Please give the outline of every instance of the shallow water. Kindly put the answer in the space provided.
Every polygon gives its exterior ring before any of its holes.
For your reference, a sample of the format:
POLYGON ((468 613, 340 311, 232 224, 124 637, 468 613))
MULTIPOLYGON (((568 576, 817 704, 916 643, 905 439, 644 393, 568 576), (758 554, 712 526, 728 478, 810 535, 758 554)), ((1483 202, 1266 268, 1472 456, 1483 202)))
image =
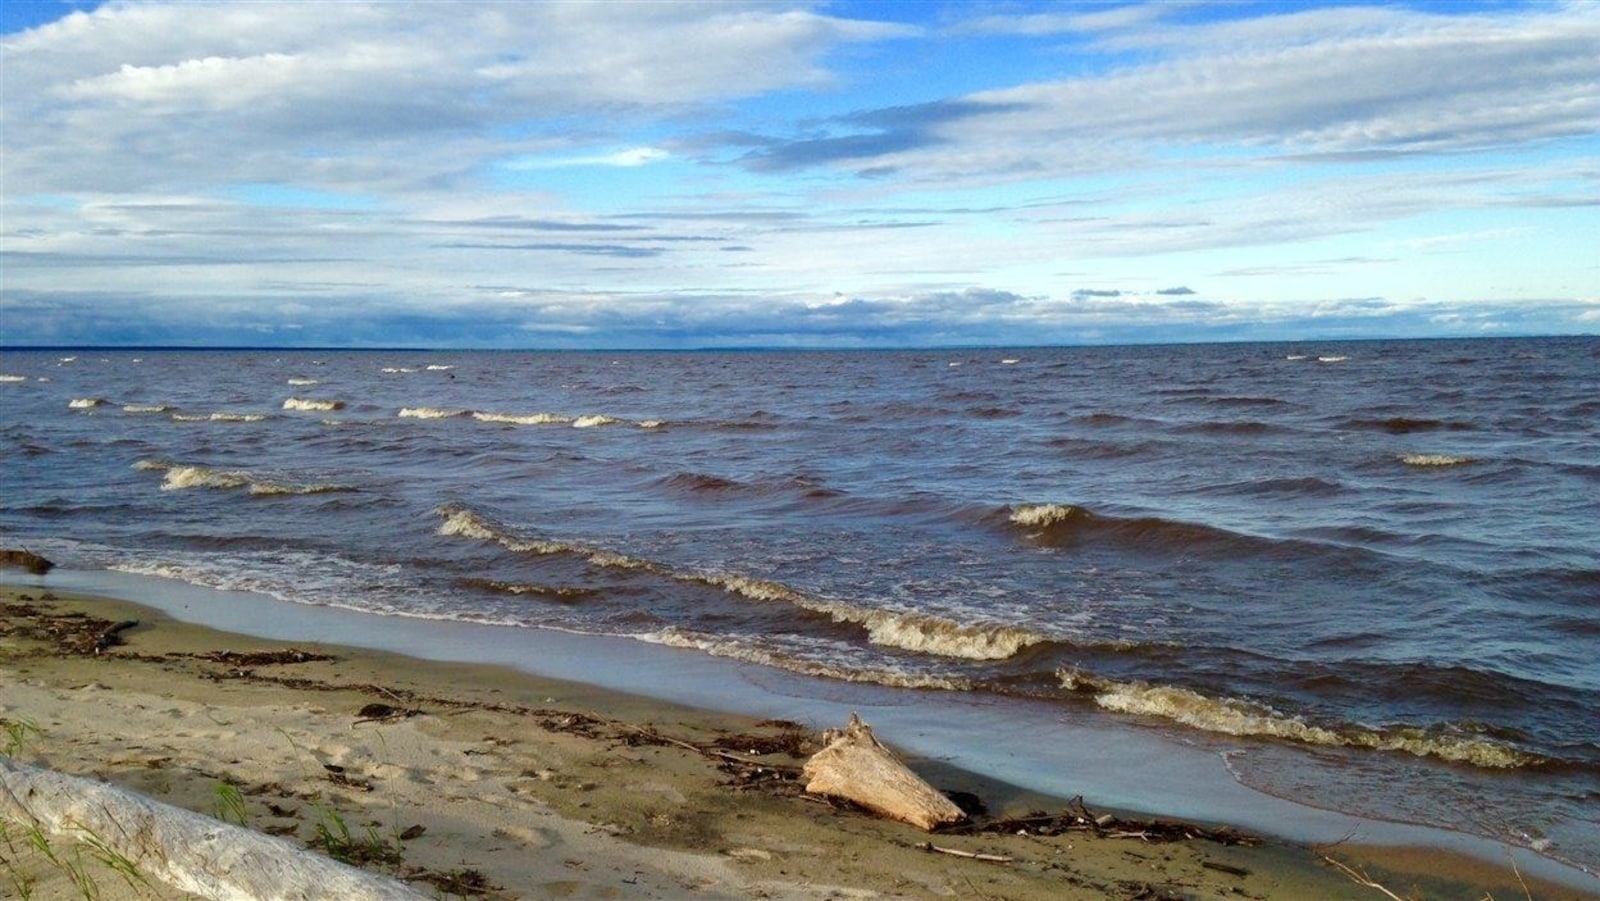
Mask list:
POLYGON ((1600 864, 1600 668, 1593 660, 1600 605, 1600 339, 1564 339, 917 352, 605 354, 224 351, 4 351, 1 360, 0 436, 6 451, 0 534, 71 566, 114 569, 376 613, 616 635, 828 678, 965 697, 1026 697, 1028 710, 1121 720, 1222 751, 1240 782, 1330 808, 1490 835, 1592 868, 1600 864))

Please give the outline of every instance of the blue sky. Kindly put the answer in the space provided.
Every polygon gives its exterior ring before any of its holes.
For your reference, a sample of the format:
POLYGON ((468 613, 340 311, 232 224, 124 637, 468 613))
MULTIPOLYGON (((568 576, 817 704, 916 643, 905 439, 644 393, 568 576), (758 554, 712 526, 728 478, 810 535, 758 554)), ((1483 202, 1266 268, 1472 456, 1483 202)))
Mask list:
POLYGON ((1600 3, 829 3, 359 3, 11 3, 1 6, 0 343, 523 347, 890 346, 1600 333, 1600 3))

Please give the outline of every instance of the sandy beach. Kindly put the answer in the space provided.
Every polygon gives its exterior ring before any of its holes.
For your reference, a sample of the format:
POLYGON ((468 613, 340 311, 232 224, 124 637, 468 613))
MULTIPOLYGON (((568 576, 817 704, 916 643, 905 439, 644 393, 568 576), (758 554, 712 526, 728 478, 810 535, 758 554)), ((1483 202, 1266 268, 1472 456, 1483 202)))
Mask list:
MULTIPOLYGON (((274 642, 190 625, 124 601, 7 587, 0 598, 0 714, 9 758, 120 785, 158 800, 286 838, 407 883, 426 896, 499 898, 1371 898, 1384 890, 1356 882, 1359 875, 1404 897, 1577 899, 1596 896, 1523 878, 1519 873, 1425 849, 1306 848, 1213 827, 1144 818, 1037 795, 928 761, 910 761, 922 776, 976 810, 971 827, 933 835, 804 795, 797 772, 820 738, 811 726, 708 712, 495 667, 438 663, 344 647, 274 642)), ((10 897, 185 897, 147 872, 121 873, 71 836, 49 835, 48 852, 29 837, 28 823, 8 822, 0 850, 0 893, 10 897)))

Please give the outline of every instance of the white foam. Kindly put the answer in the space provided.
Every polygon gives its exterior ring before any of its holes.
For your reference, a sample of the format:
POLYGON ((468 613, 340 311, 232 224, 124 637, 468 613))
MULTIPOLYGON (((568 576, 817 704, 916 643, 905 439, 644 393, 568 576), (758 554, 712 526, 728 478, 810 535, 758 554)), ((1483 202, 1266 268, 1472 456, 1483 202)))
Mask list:
POLYGON ((835 622, 858 624, 867 630, 869 641, 877 645, 942 656, 978 660, 1006 659, 1025 647, 1047 640, 1044 636, 1019 628, 992 623, 962 624, 942 617, 910 612, 872 609, 840 601, 817 598, 780 583, 737 575, 713 574, 693 579, 754 600, 786 603, 831 617, 835 622))
POLYGON ((193 488, 215 488, 226 489, 243 488, 250 484, 250 476, 247 472, 237 471, 217 470, 206 467, 188 465, 184 466, 174 466, 167 471, 161 487, 162 491, 172 491, 193 488))
POLYGON ((309 386, 319 384, 319 380, 315 379, 302 377, 291 377, 287 379, 287 384, 293 386, 309 386))
POLYGON ((998 624, 962 624, 943 618, 921 614, 872 611, 863 622, 869 633, 869 639, 875 644, 923 653, 974 660, 997 660, 1009 658, 1022 649, 1046 640, 1044 636, 1020 628, 998 624))
POLYGON ((127 404, 122 407, 123 412, 134 414, 149 414, 169 412, 172 408, 168 405, 154 404, 127 404))
POLYGON ((711 655, 782 669, 810 676, 855 683, 868 683, 900 688, 958 691, 971 691, 972 683, 968 680, 956 677, 911 673, 853 665, 834 666, 762 648, 747 640, 720 638, 673 628, 635 637, 643 640, 672 647, 702 651, 711 655))
POLYGON ((74 398, 69 401, 68 407, 71 409, 88 409, 103 406, 107 404, 107 400, 100 398, 74 398))
POLYGON ((239 470, 221 470, 202 466, 166 464, 159 461, 142 460, 134 464, 134 468, 144 470, 165 470, 166 474, 161 487, 164 492, 197 488, 229 490, 245 488, 253 495, 296 495, 351 491, 349 487, 322 483, 302 484, 261 478, 247 471, 239 470))
POLYGON ((1275 738, 1317 745, 1405 752, 1489 768, 1513 768, 1536 762, 1534 757, 1500 743, 1480 738, 1429 735, 1418 729, 1375 730, 1363 727, 1330 728, 1311 724, 1297 717, 1285 715, 1267 706, 1233 698, 1213 698, 1184 688, 1135 682, 1117 683, 1070 671, 1061 671, 1062 686, 1070 690, 1094 689, 1096 705, 1116 712, 1164 718, 1195 729, 1237 736, 1275 738))
POLYGON ((505 424, 526 425, 566 424, 572 421, 569 417, 544 412, 528 414, 516 414, 485 412, 472 412, 472 418, 480 421, 505 424))
POLYGON ((428 407, 416 407, 412 408, 402 408, 397 415, 402 418, 439 419, 467 416, 469 411, 463 410, 432 408, 428 407))
POLYGON ((430 364, 425 368, 429 371, 448 371, 457 368, 453 365, 448 365, 430 364))
POLYGON ((1475 462, 1472 457, 1437 454, 1409 454, 1402 457, 1401 461, 1407 465, 1423 467, 1436 467, 1460 465, 1475 462))
POLYGON ((25 382, 29 379, 26 376, 10 374, 0 374, 0 383, 12 383, 25 382))
POLYGON ((588 428, 621 423, 622 420, 609 416, 597 414, 591 414, 578 417, 572 421, 573 428, 588 428))
POLYGON ((139 471, 166 471, 174 468, 177 464, 166 461, 154 459, 141 459, 132 464, 132 469, 139 471))
POLYGON ((1301 354, 1290 354, 1285 357, 1285 360, 1290 361, 1299 361, 1307 359, 1307 355, 1301 354))
POLYGON ((291 410, 327 412, 343 409, 345 405, 343 401, 290 397, 283 402, 283 409, 291 410))
POLYGON ((201 422, 205 421, 220 422, 259 422, 266 418, 265 414, 250 413, 214 412, 209 414, 180 414, 174 413, 171 418, 175 421, 188 422, 201 422))
POLYGON ((1082 514, 1081 509, 1070 505, 1049 504, 1027 505, 1014 509, 1009 520, 1018 525, 1034 528, 1044 528, 1082 514))
POLYGON ((1343 362, 1349 359, 1348 356, 1343 356, 1329 355, 1327 356, 1318 356, 1317 361, 1321 363, 1332 363, 1343 362))
POLYGON ((420 370, 410 367, 383 367, 382 372, 391 374, 402 373, 414 373, 420 370))

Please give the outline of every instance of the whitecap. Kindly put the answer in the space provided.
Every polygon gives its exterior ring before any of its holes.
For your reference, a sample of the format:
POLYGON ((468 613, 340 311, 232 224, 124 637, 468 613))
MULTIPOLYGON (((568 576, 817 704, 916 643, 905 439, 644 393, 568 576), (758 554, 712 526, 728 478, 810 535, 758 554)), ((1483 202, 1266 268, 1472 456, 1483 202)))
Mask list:
POLYGON ((1343 362, 1349 359, 1348 356, 1336 355, 1330 355, 1326 356, 1317 356, 1317 362, 1322 363, 1334 363, 1343 362))
POLYGON ((1048 504, 1020 506, 1011 512, 1010 521, 1015 524, 1032 528, 1044 528, 1065 521, 1070 518, 1083 515, 1081 509, 1070 505, 1048 504))
POLYGON ((155 404, 126 404, 121 408, 124 412, 132 414, 145 414, 164 413, 168 412, 172 409, 169 405, 155 404))
POLYGON ((469 411, 463 410, 433 408, 429 407, 409 407, 400 409, 398 416, 402 418, 437 419, 461 417, 468 415, 469 411))
POLYGON ((1378 729, 1352 725, 1336 727, 1320 726, 1280 712, 1266 705, 1234 698, 1215 698, 1176 686, 1105 680, 1076 671, 1064 670, 1059 673, 1063 687, 1073 691, 1093 691, 1096 705, 1111 711, 1162 718, 1199 730, 1244 737, 1267 737, 1317 745, 1403 752, 1488 768, 1512 768, 1537 763, 1537 758, 1504 744, 1482 738, 1431 734, 1413 727, 1378 729))
POLYGON ((346 406, 343 401, 291 397, 284 401, 283 408, 288 410, 311 411, 317 411, 322 412, 340 410, 346 406))
POLYGON ((90 409, 106 405, 108 402, 102 398, 74 398, 69 401, 68 407, 71 409, 90 409))
POLYGON ((170 415, 174 421, 187 422, 259 422, 266 418, 265 414, 255 413, 239 413, 222 411, 205 414, 184 414, 174 413, 170 415))
POLYGON ((302 377, 291 377, 287 379, 287 384, 293 386, 309 386, 319 384, 319 380, 315 379, 302 377))
POLYGON ((480 421, 504 424, 523 425, 566 424, 572 422, 571 418, 545 412, 526 414, 518 414, 483 412, 472 412, 472 418, 480 421))
POLYGON ((1460 465, 1471 463, 1475 460, 1470 457, 1439 454, 1410 454, 1402 456, 1400 461, 1407 465, 1422 467, 1440 467, 1460 465))
POLYGON ((0 383, 12 383, 25 382, 29 379, 26 376, 10 374, 0 374, 0 383))
POLYGON ((609 416, 597 414, 591 414, 578 417, 572 421, 573 428, 588 428, 621 423, 622 420, 609 416))

